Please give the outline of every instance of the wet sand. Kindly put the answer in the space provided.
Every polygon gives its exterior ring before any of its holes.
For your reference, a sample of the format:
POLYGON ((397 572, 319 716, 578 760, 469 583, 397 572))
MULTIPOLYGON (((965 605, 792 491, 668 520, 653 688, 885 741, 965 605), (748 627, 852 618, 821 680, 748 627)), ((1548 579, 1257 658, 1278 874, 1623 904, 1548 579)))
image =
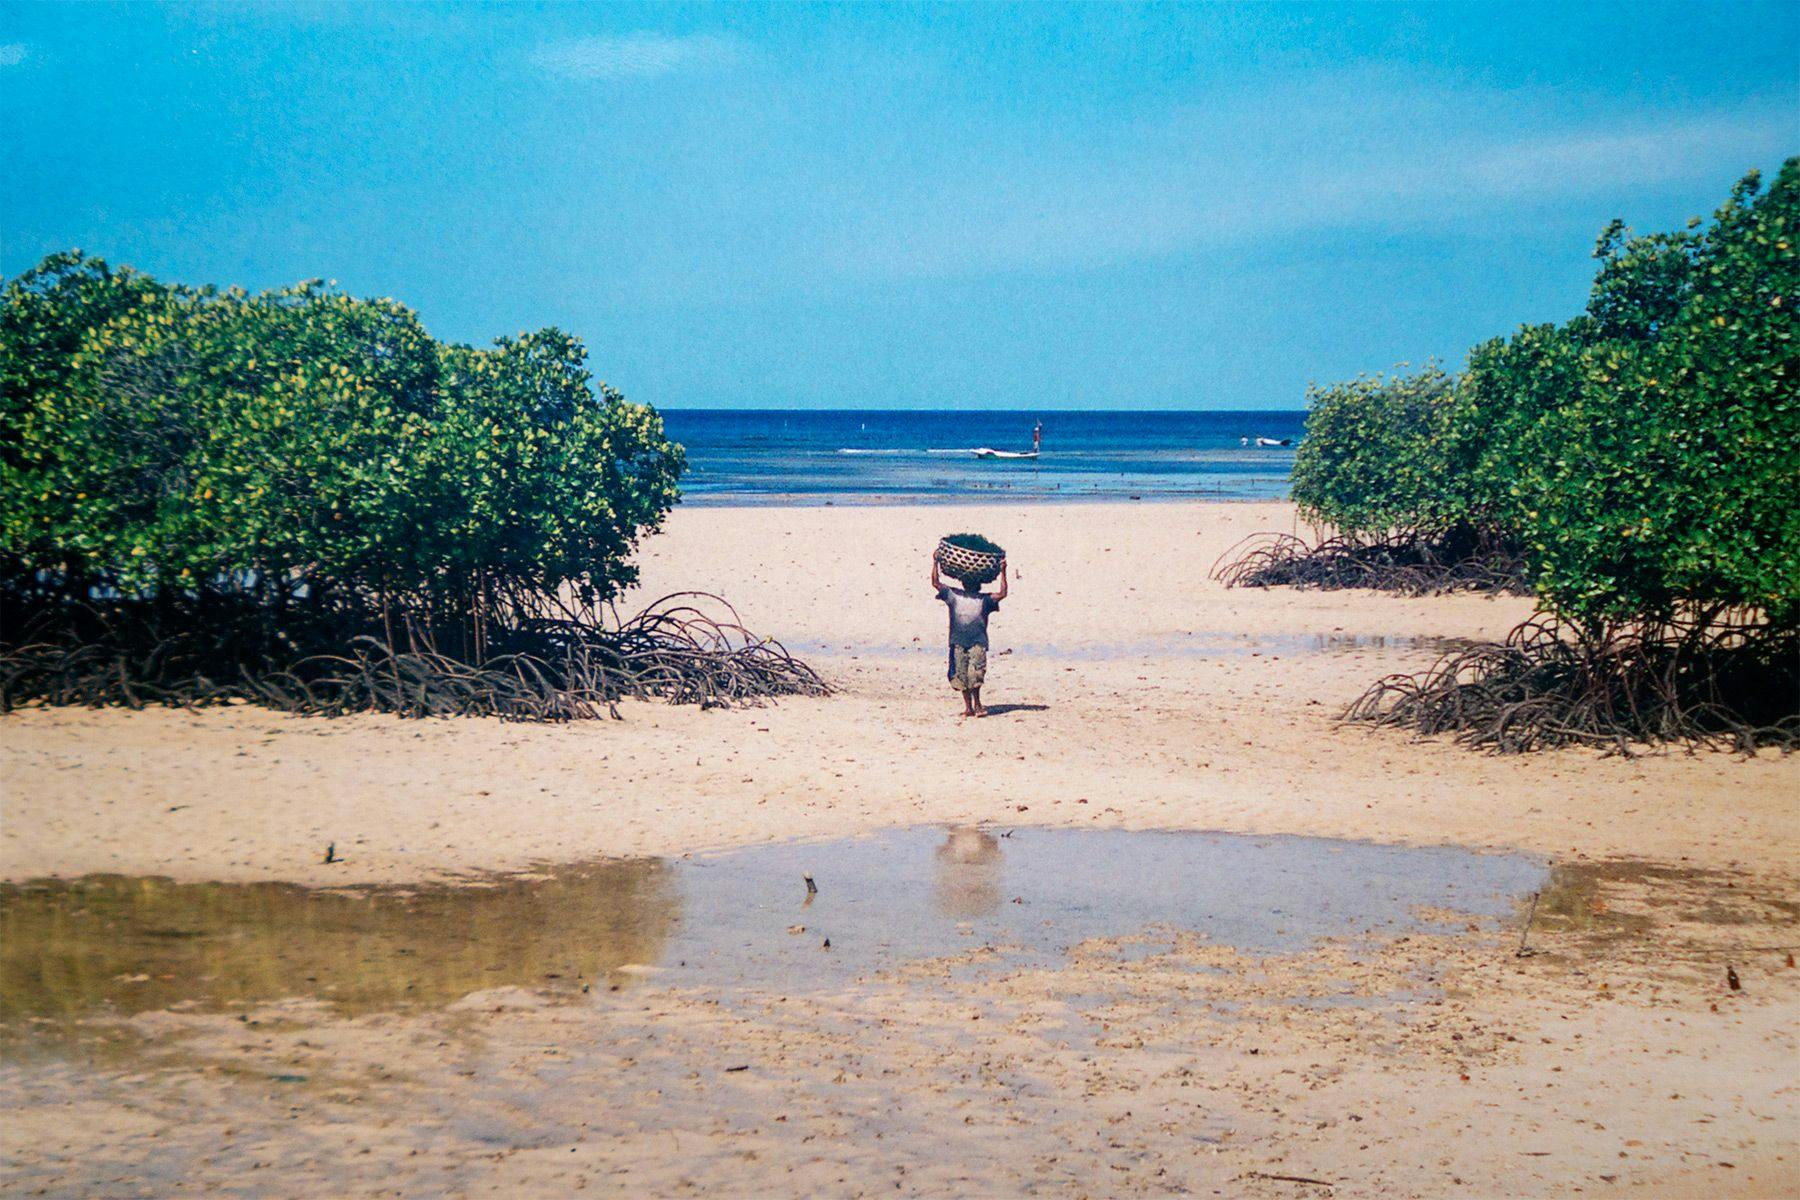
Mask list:
POLYGON ((345 1017, 324 1002, 259 1003, 231 1013, 155 1011, 0 1068, 9 1193, 157 1196, 176 1190, 289 1196, 601 1194, 775 1196, 1559 1196, 1577 1194, 1793 1196, 1797 980, 1768 944, 1792 937, 1792 909, 1752 877, 1621 870, 1557 876, 1530 930, 1530 957, 1516 957, 1517 919, 1366 941, 1331 939, 1292 954, 1248 954, 1182 933, 1086 941, 1056 967, 994 968, 985 950, 911 964, 850 985, 733 991, 642 983, 558 998, 543 987, 490 988, 443 1007, 345 1017), (1718 972, 1735 961, 1744 990, 1728 991, 1718 972))
POLYGON ((1247 532, 1294 527, 1288 505, 1161 504, 950 508, 692 509, 645 547, 643 599, 687 587, 729 595, 747 625, 801 646, 840 688, 838 696, 721 713, 628 704, 624 720, 545 728, 472 721, 300 720, 245 707, 193 713, 24 712, 0 720, 0 868, 10 880, 107 872, 191 881, 410 882, 625 855, 661 855, 935 823, 1291 833, 1530 852, 1562 864, 1558 898, 1534 926, 1543 954, 1513 957, 1520 914, 1464 932, 1250 959, 1200 942, 1126 960, 1102 939, 1061 967, 958 972, 941 959, 823 995, 732 994, 650 985, 569 1005, 532 988, 474 992, 444 1009, 343 1014, 298 1001, 238 1013, 146 1013, 68 1059, 4 1067, 7 1190, 154 1195, 172 1178, 281 1194, 632 1190, 647 1194, 1328 1195, 1797 1194, 1799 972, 1784 966, 1797 941, 1800 762, 1672 751, 1625 759, 1576 750, 1509 760, 1334 724, 1335 712, 1379 674, 1425 666, 1439 639, 1497 637, 1530 610, 1528 601, 1225 590, 1205 578, 1216 556, 1247 532), (935 536, 974 528, 1009 546, 1018 578, 993 628, 988 720, 963 722, 942 674, 942 613, 924 581, 935 536), (1309 980, 1356 1003, 1293 1004, 1309 980))

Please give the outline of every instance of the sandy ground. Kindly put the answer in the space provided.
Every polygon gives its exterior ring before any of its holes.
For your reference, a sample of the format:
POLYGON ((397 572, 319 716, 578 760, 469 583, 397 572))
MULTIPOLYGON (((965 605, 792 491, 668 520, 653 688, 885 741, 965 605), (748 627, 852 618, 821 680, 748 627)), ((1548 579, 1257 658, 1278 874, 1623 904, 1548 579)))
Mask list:
POLYGON ((630 704, 623 719, 547 729, 490 722, 312 721, 242 707, 205 713, 23 712, 0 720, 0 868, 9 879, 108 871, 199 880, 408 881, 612 855, 662 854, 921 823, 1049 824, 1294 833, 1536 851, 1563 865, 1556 903, 1533 929, 1542 954, 1514 958, 1515 925, 1249 962, 1205 943, 1126 963, 1109 945, 1087 947, 1060 970, 962 974, 928 963, 840 992, 722 996, 645 986, 574 1005, 529 992, 477 994, 455 1010, 342 1017, 306 1003, 226 1016, 192 1012, 136 1020, 134 1050, 8 1062, 0 1076, 7 1191, 126 1195, 226 1188, 281 1195, 616 1192, 647 1194, 1800 1195, 1796 935, 1800 762, 1675 752, 1609 759, 1583 750, 1505 759, 1334 724, 1334 714, 1376 676, 1428 664, 1442 638, 1497 637, 1529 610, 1525 601, 1225 590, 1205 578, 1216 557, 1245 533, 1293 528, 1287 505, 1153 505, 688 509, 645 548, 643 599, 687 587, 729 595, 746 624, 803 650, 841 690, 833 697, 723 713, 630 704), (1017 578, 994 628, 988 720, 964 722, 943 677, 942 613, 924 582, 934 537, 968 527, 1008 545, 1017 578), (1357 1002, 1295 1005, 1322 978, 1357 1002))
POLYGON ((317 882, 391 881, 610 855, 676 852, 758 840, 827 836, 910 822, 1089 823, 1312 834, 1748 864, 1789 863, 1800 840, 1800 762, 1666 753, 1630 759, 1575 752, 1502 759, 1333 724, 1339 709, 1382 673, 1426 666, 1438 650, 1416 639, 1498 637, 1530 610, 1525 600, 1228 590, 1206 579, 1216 558, 1246 533, 1294 526, 1290 506, 1270 504, 685 509, 645 548, 643 585, 625 604, 689 587, 728 596, 748 626, 805 652, 842 690, 838 696, 730 712, 629 704, 625 719, 543 728, 493 722, 293 719, 246 707, 205 712, 29 711, 0 721, 0 868, 8 878, 107 871, 201 879, 276 878, 317 882), (978 527, 1009 548, 1017 579, 992 629, 988 720, 964 723, 943 674, 943 610, 927 590, 928 551, 942 531, 978 527), (321 865, 328 842, 348 861, 321 865))

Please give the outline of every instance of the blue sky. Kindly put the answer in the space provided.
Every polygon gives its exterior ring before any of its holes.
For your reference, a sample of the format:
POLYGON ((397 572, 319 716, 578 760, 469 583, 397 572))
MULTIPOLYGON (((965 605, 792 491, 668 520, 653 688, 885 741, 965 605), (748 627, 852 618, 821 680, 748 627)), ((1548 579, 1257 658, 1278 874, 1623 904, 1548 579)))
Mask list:
POLYGON ((1579 310, 1599 229, 1614 215, 1647 230, 1714 209, 1738 175, 1800 151, 1800 4, 1788 3, 1107 7, 500 6, 0 6, 0 272, 15 274, 52 250, 75 246, 171 279, 267 287, 315 276, 412 304, 437 336, 469 342, 554 323, 586 339, 597 375, 662 407, 1298 408, 1307 384, 1434 357, 1456 364, 1474 341, 1579 310))

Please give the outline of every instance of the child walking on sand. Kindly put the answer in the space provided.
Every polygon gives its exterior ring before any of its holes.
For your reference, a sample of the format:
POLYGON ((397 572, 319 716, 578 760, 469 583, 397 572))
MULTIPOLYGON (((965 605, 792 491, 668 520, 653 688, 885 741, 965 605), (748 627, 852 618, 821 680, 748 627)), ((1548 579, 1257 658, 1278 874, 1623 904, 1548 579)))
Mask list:
POLYGON ((972 586, 966 581, 958 581, 958 586, 946 586, 941 577, 939 565, 934 557, 931 573, 931 585, 938 599, 947 605, 949 613, 949 648, 948 675, 951 685, 962 693, 965 706, 963 717, 982 717, 988 714, 980 695, 985 678, 988 644, 987 621, 1009 591, 1007 564, 1001 559, 998 590, 991 594, 982 593, 978 585, 972 586))

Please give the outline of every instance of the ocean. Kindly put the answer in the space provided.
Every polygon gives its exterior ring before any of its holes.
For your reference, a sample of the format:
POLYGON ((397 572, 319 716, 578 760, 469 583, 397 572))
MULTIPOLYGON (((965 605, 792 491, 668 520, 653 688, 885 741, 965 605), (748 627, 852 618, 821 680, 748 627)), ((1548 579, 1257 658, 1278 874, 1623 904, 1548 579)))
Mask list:
POLYGON ((664 409, 662 414, 668 434, 686 447, 690 467, 681 484, 687 504, 730 504, 793 502, 1030 500, 1035 501, 1200 498, 1237 500, 1283 498, 1287 490, 1293 447, 1258 447, 1256 439, 1299 441, 1304 412, 1073 412, 664 409), (1034 424, 1043 424, 1042 453, 1035 459, 978 457, 975 450, 1030 451, 1034 424))

